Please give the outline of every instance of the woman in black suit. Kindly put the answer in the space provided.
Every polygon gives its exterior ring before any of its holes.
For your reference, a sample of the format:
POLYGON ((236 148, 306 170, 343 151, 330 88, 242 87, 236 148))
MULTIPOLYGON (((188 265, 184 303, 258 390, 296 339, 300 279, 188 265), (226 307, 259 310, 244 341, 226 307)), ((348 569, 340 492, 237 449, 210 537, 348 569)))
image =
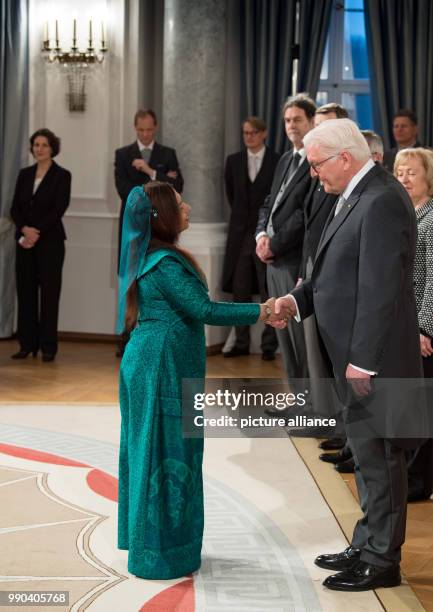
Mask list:
POLYGON ((18 176, 11 211, 11 215, 16 226, 16 279, 18 303, 18 325, 17 334, 21 349, 11 357, 15 359, 25 359, 31 352, 35 357, 41 348, 43 362, 53 361, 57 351, 57 326, 63 262, 65 252, 64 241, 66 237, 62 221, 62 217, 68 207, 70 199, 71 177, 70 172, 56 164, 52 159, 60 152, 60 139, 50 130, 44 128, 35 132, 30 139, 30 149, 36 161, 34 165, 22 169, 18 176))

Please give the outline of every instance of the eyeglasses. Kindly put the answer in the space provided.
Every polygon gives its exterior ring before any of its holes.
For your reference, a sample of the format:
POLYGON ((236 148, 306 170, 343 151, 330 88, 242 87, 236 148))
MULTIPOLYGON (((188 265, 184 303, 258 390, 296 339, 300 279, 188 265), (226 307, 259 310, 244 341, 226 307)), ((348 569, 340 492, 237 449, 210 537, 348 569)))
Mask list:
POLYGON ((329 160, 339 156, 341 154, 339 153, 331 156, 319 162, 313 163, 310 162, 310 168, 317 174, 319 174, 321 167, 329 160))
POLYGON ((252 136, 256 136, 259 132, 259 130, 255 130, 247 131, 245 130, 242 132, 243 136, 247 137, 252 136))

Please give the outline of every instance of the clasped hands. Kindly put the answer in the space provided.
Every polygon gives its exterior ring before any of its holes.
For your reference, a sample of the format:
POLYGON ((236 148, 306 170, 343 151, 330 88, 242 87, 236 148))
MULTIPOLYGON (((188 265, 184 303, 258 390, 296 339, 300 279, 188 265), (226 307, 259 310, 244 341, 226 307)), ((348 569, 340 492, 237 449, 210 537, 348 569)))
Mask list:
POLYGON ((33 247, 40 238, 40 231, 34 227, 26 226, 22 226, 21 230, 24 239, 20 239, 20 244, 22 248, 29 249, 33 247))
POLYGON ((296 304, 294 298, 290 296, 279 298, 270 298, 263 304, 261 304, 261 310, 260 319, 266 323, 276 328, 281 329, 287 326, 288 320, 296 316, 297 312, 296 304), (267 307, 271 309, 271 313, 267 314, 267 307))
POLYGON ((259 258, 262 262, 267 264, 271 263, 274 259, 274 254, 271 249, 270 244, 270 239, 268 235, 263 235, 257 240, 256 249, 256 253, 259 258))

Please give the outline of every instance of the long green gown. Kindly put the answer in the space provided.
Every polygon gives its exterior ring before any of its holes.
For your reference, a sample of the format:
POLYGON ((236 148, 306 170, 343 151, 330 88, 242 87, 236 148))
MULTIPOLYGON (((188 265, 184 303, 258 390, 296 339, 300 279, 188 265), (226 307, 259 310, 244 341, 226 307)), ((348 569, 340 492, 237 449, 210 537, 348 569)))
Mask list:
POLYGON ((219 303, 210 301, 206 286, 191 265, 178 253, 161 249, 147 255, 144 273, 137 281, 139 310, 138 323, 127 345, 120 369, 120 404, 122 421, 120 446, 119 471, 118 547, 128 551, 128 570, 134 575, 149 579, 171 579, 186 575, 198 569, 200 564, 204 519, 202 474, 203 438, 182 438, 182 378, 204 379, 206 355, 204 325, 248 325, 257 321, 260 311, 259 304, 219 303))

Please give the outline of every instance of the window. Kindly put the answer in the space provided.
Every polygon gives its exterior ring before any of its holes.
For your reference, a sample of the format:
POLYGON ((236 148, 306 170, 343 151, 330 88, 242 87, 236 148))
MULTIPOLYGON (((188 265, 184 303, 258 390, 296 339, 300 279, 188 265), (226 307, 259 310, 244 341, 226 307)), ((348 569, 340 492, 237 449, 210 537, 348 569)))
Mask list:
POLYGON ((319 91, 317 95, 317 104, 321 105, 330 102, 340 103, 347 109, 351 118, 358 123, 361 129, 372 129, 372 113, 364 9, 364 0, 344 0, 335 2, 332 13, 331 20, 320 77, 319 91))

